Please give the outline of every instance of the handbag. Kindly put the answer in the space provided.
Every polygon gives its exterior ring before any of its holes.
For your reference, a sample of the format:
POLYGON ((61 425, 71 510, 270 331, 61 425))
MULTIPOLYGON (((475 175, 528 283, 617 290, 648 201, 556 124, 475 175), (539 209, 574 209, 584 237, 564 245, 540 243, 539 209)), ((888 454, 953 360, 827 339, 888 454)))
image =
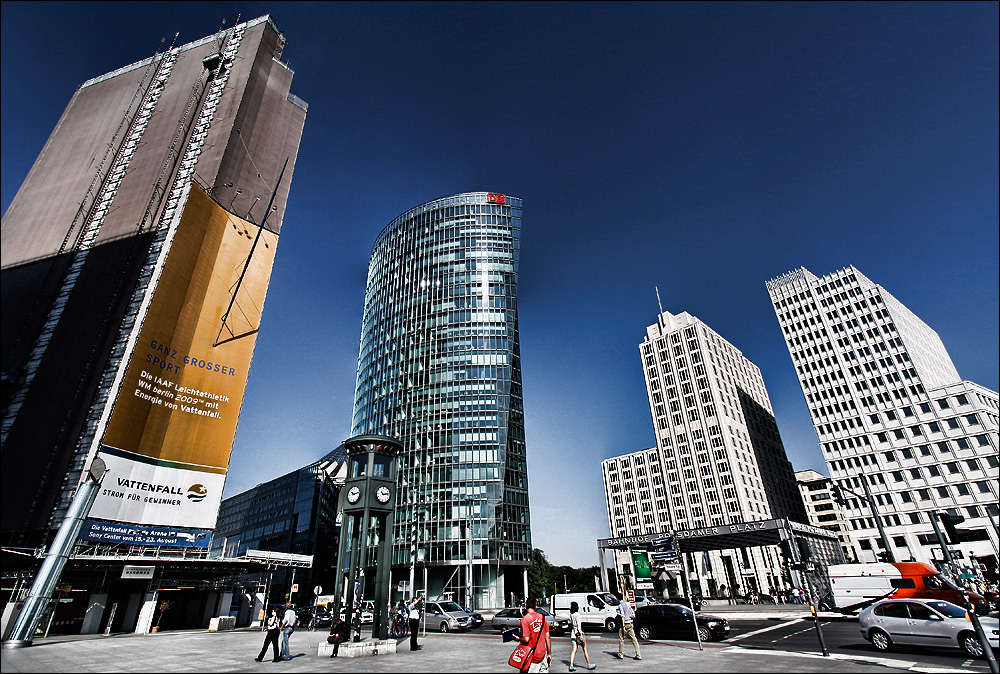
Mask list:
POLYGON ((517 646, 509 658, 508 664, 520 671, 526 671, 531 662, 531 658, 536 647, 521 643, 517 646))
POLYGON ((527 670, 531 663, 533 655, 538 643, 542 638, 547 628, 547 624, 543 617, 542 630, 536 637, 533 645, 529 646, 526 644, 520 643, 515 649, 508 660, 508 664, 522 672, 527 670))

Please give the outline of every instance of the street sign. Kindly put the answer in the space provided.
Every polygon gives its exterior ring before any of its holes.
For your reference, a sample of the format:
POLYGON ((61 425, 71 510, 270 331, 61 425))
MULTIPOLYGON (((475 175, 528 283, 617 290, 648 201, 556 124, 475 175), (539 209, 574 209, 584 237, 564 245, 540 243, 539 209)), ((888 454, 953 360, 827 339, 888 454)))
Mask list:
POLYGON ((974 579, 977 577, 976 574, 968 573, 963 573, 961 574, 960 575, 960 579, 974 579))
POLYGON ((313 591, 314 595, 318 595, 322 594, 323 588, 322 586, 318 585, 313 588, 313 591))
POLYGON ((655 562, 672 561, 678 558, 676 552, 654 552, 649 554, 650 560, 655 562))
POLYGON ((300 586, 296 583, 291 585, 291 593, 297 593, 300 586))

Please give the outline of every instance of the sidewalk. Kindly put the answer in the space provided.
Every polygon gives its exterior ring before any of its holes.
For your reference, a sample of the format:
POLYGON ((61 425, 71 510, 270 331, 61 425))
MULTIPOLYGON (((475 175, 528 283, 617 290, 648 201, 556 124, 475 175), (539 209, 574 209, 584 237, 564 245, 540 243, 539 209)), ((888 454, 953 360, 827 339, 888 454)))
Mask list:
MULTIPOLYGON (((514 672, 506 663, 514 644, 505 644, 497 634, 480 630, 462 634, 430 634, 420 639, 422 651, 410 652, 406 640, 401 640, 398 654, 353 659, 317 657, 318 645, 326 639, 326 632, 296 631, 291 638, 292 661, 254 663, 264 637, 259 630, 242 629, 229 632, 208 633, 203 631, 169 632, 152 635, 140 635, 55 637, 36 641, 32 647, 0 652, 0 669, 6 674, 25 672, 138 672, 187 671, 235 672, 402 672, 514 672)), ((703 652, 694 644, 677 645, 647 642, 641 645, 643 661, 631 660, 631 644, 626 645, 626 660, 614 659, 618 646, 617 639, 609 636, 590 640, 590 655, 599 672, 766 672, 770 671, 876 673, 902 672, 906 669, 871 663, 782 652, 746 649, 723 643, 706 644, 703 652)), ((566 637, 553 638, 553 672, 567 671, 570 643, 566 637)), ((579 652, 576 665, 586 664, 579 652)))

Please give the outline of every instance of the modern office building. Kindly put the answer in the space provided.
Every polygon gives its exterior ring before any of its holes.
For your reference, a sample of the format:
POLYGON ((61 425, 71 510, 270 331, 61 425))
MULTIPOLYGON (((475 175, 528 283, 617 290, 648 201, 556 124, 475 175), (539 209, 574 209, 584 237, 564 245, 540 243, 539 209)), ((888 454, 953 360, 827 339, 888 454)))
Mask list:
MULTIPOLYGON (((639 347, 658 447, 602 462, 612 538, 716 527, 747 522, 782 518, 805 524, 807 520, 791 467, 784 450, 760 370, 734 346, 688 312, 675 315, 663 311, 639 347)), ((764 593, 786 587, 780 556, 773 546, 701 554, 691 576, 693 591, 717 597, 725 586, 764 593)), ((669 591, 678 592, 677 579, 669 574, 664 578, 669 591)))
MULTIPOLYGON (((338 500, 346 476, 347 454, 342 444, 318 461, 223 500, 220 508, 217 524, 210 543, 209 558, 235 558, 244 556, 247 550, 271 551, 313 556, 312 568, 298 570, 295 579, 301 592, 291 600, 298 604, 309 604, 313 587, 335 588, 336 551, 339 543, 338 500)), ((269 603, 281 602, 292 584, 292 571, 282 568, 270 578, 269 603)))
POLYGON ((521 199, 496 193, 472 192, 440 198, 413 208, 392 221, 377 238, 371 256, 362 329, 352 435, 377 434, 397 438, 403 446, 393 533, 393 588, 414 576, 417 589, 425 588, 429 597, 451 597, 477 607, 502 607, 511 595, 525 596, 531 551, 517 308, 517 284, 521 199))
POLYGON ((846 560, 856 560, 858 556, 850 536, 850 529, 833 494, 831 479, 815 470, 796 471, 795 475, 810 524, 827 530, 837 535, 846 560))
POLYGON ((850 491, 843 510, 862 561, 873 561, 883 548, 874 517, 881 517, 896 560, 939 561, 942 555, 930 521, 935 513, 946 512, 964 517, 970 540, 955 546, 962 554, 961 565, 977 562, 996 574, 998 539, 998 393, 961 378, 938 335, 892 295, 851 266, 823 277, 818 277, 802 267, 768 282, 768 290, 833 480, 850 491))
POLYGON ((139 471, 189 470, 176 484, 192 494, 177 508, 187 514, 151 520, 125 515, 127 497, 148 506, 139 493, 123 496, 120 504, 97 502, 94 510, 115 521, 171 522, 185 533, 210 531, 214 524, 276 244, 281 227, 307 106, 289 92, 293 73, 281 59, 285 37, 268 15, 181 46, 170 45, 145 59, 85 82, 78 88, 2 220, 2 531, 4 546, 38 547, 59 526, 88 462, 100 452, 115 477, 148 484, 159 480, 116 473, 128 465, 139 471))

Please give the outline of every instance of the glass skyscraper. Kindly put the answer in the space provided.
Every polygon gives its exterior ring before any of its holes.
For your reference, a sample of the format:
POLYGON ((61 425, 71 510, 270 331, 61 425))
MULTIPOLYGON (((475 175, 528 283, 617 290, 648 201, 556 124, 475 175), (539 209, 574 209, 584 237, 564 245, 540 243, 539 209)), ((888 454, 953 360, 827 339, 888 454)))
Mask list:
POLYGON ((381 434, 399 439, 404 447, 394 523, 393 582, 411 578, 432 597, 450 597, 478 608, 503 606, 510 595, 524 596, 531 551, 517 312, 517 284, 521 199, 496 193, 472 192, 440 198, 413 208, 392 221, 376 239, 370 262, 360 348, 352 434, 381 434))

